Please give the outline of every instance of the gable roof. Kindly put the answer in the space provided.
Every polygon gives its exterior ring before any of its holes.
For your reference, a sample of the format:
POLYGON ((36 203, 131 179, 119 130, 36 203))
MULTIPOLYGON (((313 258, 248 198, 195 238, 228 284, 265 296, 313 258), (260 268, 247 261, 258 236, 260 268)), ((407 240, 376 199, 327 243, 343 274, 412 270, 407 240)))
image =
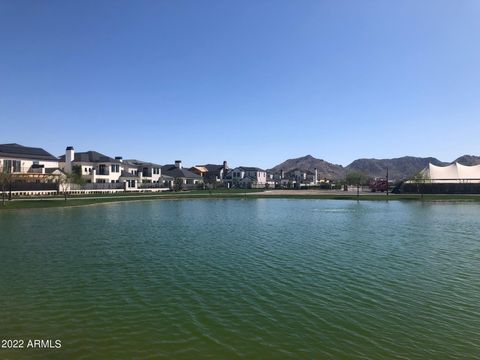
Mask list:
POLYGON ((180 169, 178 168, 174 165, 164 165, 166 166, 162 166, 161 171, 163 176, 164 175, 169 176, 175 178, 186 178, 197 179, 201 179, 202 177, 184 168, 180 169))
POLYGON ((257 167, 250 167, 240 166, 239 168, 244 170, 245 171, 251 171, 264 172, 266 171, 257 167))
POLYGON ((196 167, 202 167, 208 169, 206 170, 210 172, 214 171, 218 171, 222 170, 224 166, 223 165, 211 164, 206 164, 204 165, 196 165, 196 167))
POLYGON ((134 159, 126 159, 128 160, 123 160, 122 164, 126 164, 126 165, 143 167, 147 166, 152 167, 161 167, 161 165, 153 163, 147 162, 142 161, 134 159))
MULTIPOLYGON (((89 151, 85 152, 76 152, 74 155, 74 162, 100 163, 120 163, 120 161, 95 151, 89 151)), ((59 158, 61 162, 65 162, 65 155, 63 155, 59 157, 59 158)))
POLYGON ((122 171, 121 174, 120 178, 121 177, 126 178, 137 178, 137 175, 132 174, 126 171, 122 171))
POLYGON ((58 175, 65 174, 65 172, 58 168, 46 168, 45 170, 45 174, 49 174, 58 175))
POLYGON ((198 165, 191 168, 191 169, 199 171, 203 173, 205 173, 209 171, 205 166, 200 166, 198 165))
POLYGON ((42 148, 28 147, 20 145, 15 143, 9 144, 0 144, 0 156, 7 157, 23 159, 41 160, 50 161, 58 161, 58 158, 49 153, 42 148))

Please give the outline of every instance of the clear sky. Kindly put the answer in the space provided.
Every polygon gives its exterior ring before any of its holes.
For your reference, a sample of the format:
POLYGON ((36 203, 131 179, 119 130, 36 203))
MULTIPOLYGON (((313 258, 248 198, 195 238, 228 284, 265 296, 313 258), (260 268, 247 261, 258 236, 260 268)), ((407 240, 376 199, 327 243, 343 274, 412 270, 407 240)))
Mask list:
POLYGON ((130 1, 48 1, 0 0, 0 143, 16 142, 24 145, 42 147, 56 155, 62 154, 67 145, 73 145, 77 151, 96 150, 109 155, 168 163, 180 158, 188 165, 228 160, 230 165, 274 166, 286 159, 309 154, 344 166, 361 157, 389 158, 406 155, 431 156, 450 161, 463 154, 480 155, 480 0, 359 0, 184 1, 180 0, 130 1))

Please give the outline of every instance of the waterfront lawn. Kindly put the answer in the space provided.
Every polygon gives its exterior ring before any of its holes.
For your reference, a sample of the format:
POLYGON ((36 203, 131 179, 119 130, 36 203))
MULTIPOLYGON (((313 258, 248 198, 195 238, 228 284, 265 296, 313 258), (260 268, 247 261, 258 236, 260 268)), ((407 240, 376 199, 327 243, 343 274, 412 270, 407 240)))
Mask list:
POLYGON ((480 195, 442 195, 438 194, 421 196, 417 194, 405 194, 399 195, 395 194, 385 195, 361 194, 358 198, 356 194, 327 194, 296 194, 291 192, 283 194, 271 194, 258 189, 253 189, 238 191, 223 189, 225 190, 198 190, 181 192, 153 193, 139 193, 128 195, 112 194, 84 196, 70 196, 66 202, 62 198, 18 199, 5 202, 5 206, 0 205, 0 210, 40 208, 68 207, 92 205, 107 203, 130 201, 156 200, 205 199, 260 199, 276 198, 295 199, 313 199, 336 200, 379 201, 391 200, 396 201, 453 202, 480 202, 480 195))

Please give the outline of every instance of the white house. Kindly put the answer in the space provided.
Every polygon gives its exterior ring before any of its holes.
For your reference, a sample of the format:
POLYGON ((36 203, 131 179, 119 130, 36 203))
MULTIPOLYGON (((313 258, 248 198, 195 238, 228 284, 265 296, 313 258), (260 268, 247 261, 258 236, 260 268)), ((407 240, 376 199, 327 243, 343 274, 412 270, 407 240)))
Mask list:
POLYGON ((0 144, 0 172, 8 174, 8 191, 10 195, 43 195, 56 194, 58 189, 58 183, 59 177, 65 174, 59 168, 58 159, 54 156, 41 148, 28 147, 13 143, 11 144, 0 144))
POLYGON ((265 188, 267 181, 267 175, 266 171, 256 167, 248 167, 243 166, 232 169, 229 175, 228 181, 231 182, 231 185, 234 186, 246 188, 265 188))
POLYGON ((117 157, 121 162, 122 167, 124 171, 137 176, 138 184, 157 184, 161 182, 162 173, 161 172, 161 165, 156 164, 133 159, 129 160, 122 160, 121 158, 117 157))
POLYGON ((143 185, 146 184, 159 184, 161 177, 161 166, 156 164, 135 160, 124 160, 119 156, 113 158, 95 151, 80 152, 76 152, 72 146, 66 147, 66 153, 60 157, 59 166, 67 173, 77 172, 89 184, 98 184, 89 186, 96 189, 114 189, 135 190, 146 186, 153 187, 153 185, 143 185))
POLYGON ((43 149, 41 148, 28 147, 13 143, 11 144, 0 144, 0 170, 7 173, 31 175, 51 173, 55 170, 59 168, 59 162, 57 158, 43 149))
POLYGON ((113 184, 120 183, 120 179, 122 174, 121 161, 110 157, 95 151, 80 152, 76 152, 72 146, 66 148, 66 154, 59 157, 59 163, 61 169, 70 174, 76 171, 87 183, 102 184, 113 184))

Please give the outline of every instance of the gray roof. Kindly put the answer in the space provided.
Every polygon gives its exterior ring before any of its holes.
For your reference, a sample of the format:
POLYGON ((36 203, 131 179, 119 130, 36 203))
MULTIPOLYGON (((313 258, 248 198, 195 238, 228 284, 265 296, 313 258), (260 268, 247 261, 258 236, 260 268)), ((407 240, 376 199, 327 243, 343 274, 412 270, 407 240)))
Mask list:
POLYGON ((180 169, 176 167, 176 166, 172 164, 168 164, 161 167, 162 176, 163 175, 169 176, 175 178, 186 178, 197 179, 201 179, 202 177, 184 168, 180 169))
POLYGON ((62 172, 60 173, 64 173, 65 172, 58 168, 46 168, 45 171, 46 174, 51 174, 57 171, 62 172))
POLYGON ((241 166, 238 168, 240 168, 246 171, 255 171, 264 172, 266 171, 257 167, 249 167, 241 166))
POLYGON ((246 176, 239 181, 242 181, 248 180, 252 181, 256 181, 256 178, 255 178, 251 176, 246 176))
POLYGON ((134 159, 129 159, 127 160, 123 160, 123 164, 130 165, 130 166, 147 167, 145 166, 152 167, 156 167, 160 168, 162 166, 154 163, 146 162, 134 159))
POLYGON ((209 164, 205 164, 207 165, 195 165, 198 167, 204 167, 209 171, 207 172, 220 171, 222 168, 223 170, 223 165, 209 164))
POLYGON ((137 178, 137 175, 132 174, 126 171, 122 171, 121 173, 121 177, 128 178, 137 178))
MULTIPOLYGON (((99 163, 119 163, 120 165, 120 161, 95 151, 88 151, 86 152, 76 152, 74 155, 74 162, 99 163)), ((65 162, 65 155, 63 155, 59 158, 61 162, 65 162)))
POLYGON ((9 144, 0 144, 0 156, 7 157, 17 158, 22 159, 43 160, 48 161, 58 161, 58 158, 49 153, 41 148, 28 147, 20 145, 15 143, 9 144))

